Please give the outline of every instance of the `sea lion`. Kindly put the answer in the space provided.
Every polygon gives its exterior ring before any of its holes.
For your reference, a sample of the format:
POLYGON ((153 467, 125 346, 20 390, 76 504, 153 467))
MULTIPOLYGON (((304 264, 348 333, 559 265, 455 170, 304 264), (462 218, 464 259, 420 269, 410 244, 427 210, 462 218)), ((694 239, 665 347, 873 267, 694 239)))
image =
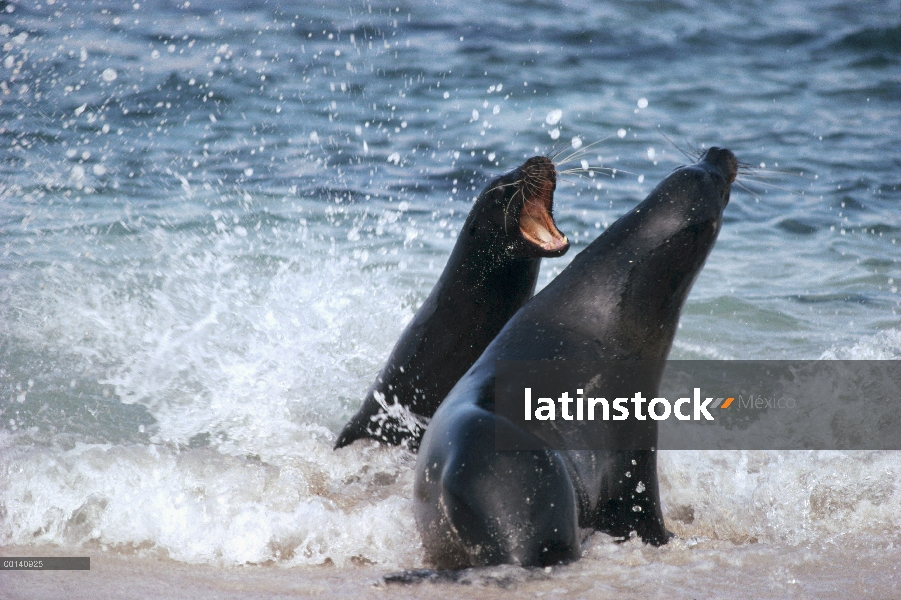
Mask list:
MULTIPOLYGON (((429 561, 441 569, 509 563, 526 566, 547 565, 574 560, 580 556, 580 527, 627 538, 634 530, 645 542, 658 545, 668 541, 659 501, 655 449, 657 433, 655 420, 600 422, 596 433, 614 437, 610 446, 630 450, 584 451, 554 449, 545 439, 536 440, 543 449, 512 452, 496 450, 496 434, 509 440, 532 435, 495 412, 495 365, 498 360, 564 360, 606 363, 620 360, 663 361, 668 357, 684 302, 717 237, 738 164, 730 150, 710 148, 695 165, 677 168, 640 204, 598 237, 558 276, 515 315, 451 391, 434 416, 423 438, 416 466, 414 490, 415 515, 429 561), (638 447, 618 442, 635 438, 647 440, 638 447)), ((660 384, 659 371, 645 381, 646 397, 653 398, 660 384)))
POLYGON ((513 314, 534 294, 541 257, 559 257, 569 249, 569 241, 558 229, 553 218, 553 196, 556 185, 556 172, 552 161, 541 155, 527 160, 523 165, 491 181, 480 194, 467 218, 441 277, 396 344, 358 411, 345 426, 338 437, 335 448, 343 447, 360 438, 372 438, 395 446, 406 442, 413 450, 418 446, 424 427, 448 392, 480 355, 513 314))

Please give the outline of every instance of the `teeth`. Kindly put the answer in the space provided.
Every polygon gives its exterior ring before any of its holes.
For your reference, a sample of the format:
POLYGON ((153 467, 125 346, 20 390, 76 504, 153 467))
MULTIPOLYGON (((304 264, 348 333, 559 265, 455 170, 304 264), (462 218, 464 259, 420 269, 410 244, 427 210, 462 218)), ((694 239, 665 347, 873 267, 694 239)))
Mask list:
POLYGON ((553 241, 553 237, 550 232, 546 229, 542 227, 538 232, 540 240, 545 243, 549 243, 553 241))

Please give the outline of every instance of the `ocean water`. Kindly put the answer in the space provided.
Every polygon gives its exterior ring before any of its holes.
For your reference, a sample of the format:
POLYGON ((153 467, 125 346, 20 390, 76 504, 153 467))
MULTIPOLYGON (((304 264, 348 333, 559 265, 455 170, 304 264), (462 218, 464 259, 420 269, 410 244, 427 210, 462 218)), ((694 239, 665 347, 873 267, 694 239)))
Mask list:
MULTIPOLYGON (((561 180, 554 200, 557 223, 574 244, 567 257, 543 262, 541 287, 608 225, 642 199, 672 169, 711 145, 729 147, 748 168, 734 187, 720 238, 686 305, 672 357, 731 359, 901 358, 901 9, 897 2, 722 2, 668 1, 436 3, 418 1, 345 3, 138 0, 134 3, 36 0, 0 4, 0 546, 163 556, 185 563, 225 566, 248 564, 419 567, 424 559, 412 512, 412 453, 362 444, 333 453, 335 433, 355 410, 395 341, 440 274, 473 198, 488 179, 534 155, 559 153, 560 168, 583 169, 561 180)), ((799 546, 895 549, 901 529, 901 462, 894 452, 735 452, 662 452, 659 469, 667 526, 681 537, 673 549, 651 550, 592 536, 581 565, 635 574, 638 564, 687 565, 699 573, 716 554, 741 565, 799 546)))

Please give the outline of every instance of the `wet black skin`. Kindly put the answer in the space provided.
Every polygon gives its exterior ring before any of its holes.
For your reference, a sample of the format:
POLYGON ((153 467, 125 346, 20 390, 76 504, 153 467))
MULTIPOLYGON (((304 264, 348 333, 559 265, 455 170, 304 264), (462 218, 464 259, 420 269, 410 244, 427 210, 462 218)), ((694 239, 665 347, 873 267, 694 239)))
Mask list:
MULTIPOLYGON (((710 148, 698 163, 675 170, 640 204, 598 237, 555 279, 512 318, 469 371, 459 381, 435 415, 423 439, 416 466, 414 494, 415 515, 429 561, 441 569, 509 563, 533 567, 571 561, 580 557, 580 527, 627 538, 633 530, 644 542, 660 546, 668 540, 660 506, 656 466, 656 420, 603 422, 592 433, 611 438, 613 447, 623 448, 616 440, 633 442, 628 451, 553 450, 502 452, 495 450, 495 426, 510 436, 531 436, 508 420, 494 414, 495 360, 548 360, 603 361, 626 359, 664 360, 669 354, 684 302, 717 237, 738 164, 730 150, 710 148)), ((646 380, 645 397, 653 398, 661 383, 659 371, 646 380)))
POLYGON ((446 395, 518 309, 534 295, 541 258, 562 256, 570 247, 564 236, 560 247, 548 250, 525 239, 519 229, 524 194, 520 190, 523 177, 543 174, 551 184, 551 196, 556 182, 552 163, 544 157, 533 157, 518 168, 491 181, 480 194, 469 214, 443 272, 430 294, 400 337, 360 408, 339 434, 335 448, 341 448, 360 438, 370 438, 392 445, 406 444, 412 449, 417 449, 423 433, 422 428, 389 415, 375 397, 381 394, 388 405, 399 404, 413 414, 421 425, 431 418, 446 395))

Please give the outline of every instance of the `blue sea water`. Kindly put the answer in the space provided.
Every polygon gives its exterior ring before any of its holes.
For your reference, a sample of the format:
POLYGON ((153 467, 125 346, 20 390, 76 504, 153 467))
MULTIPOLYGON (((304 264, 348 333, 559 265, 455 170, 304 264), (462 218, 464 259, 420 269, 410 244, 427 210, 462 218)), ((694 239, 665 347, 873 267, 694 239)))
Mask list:
MULTIPOLYGON (((37 0, 0 2, 0 542, 158 552, 186 562, 225 564, 252 562, 417 565, 423 560, 411 510, 411 453, 363 446, 332 453, 334 434, 357 406, 400 332, 438 278, 474 197, 489 178, 536 154, 559 154, 560 168, 576 169, 557 185, 556 222, 574 244, 567 257, 543 262, 542 286, 607 226, 642 199, 672 169, 713 144, 730 148, 747 167, 733 189, 721 235, 686 305, 672 356, 679 358, 900 358, 901 345, 901 10, 897 2, 695 1, 431 3, 422 1, 341 3, 140 0, 132 3, 37 0)), ((739 453, 725 464, 703 453, 661 455, 661 478, 668 525, 682 536, 799 543, 855 532, 869 539, 896 539, 901 520, 901 472, 894 453, 813 454, 787 462, 782 454, 739 453), (716 499, 724 491, 746 511, 722 512, 716 499)))

